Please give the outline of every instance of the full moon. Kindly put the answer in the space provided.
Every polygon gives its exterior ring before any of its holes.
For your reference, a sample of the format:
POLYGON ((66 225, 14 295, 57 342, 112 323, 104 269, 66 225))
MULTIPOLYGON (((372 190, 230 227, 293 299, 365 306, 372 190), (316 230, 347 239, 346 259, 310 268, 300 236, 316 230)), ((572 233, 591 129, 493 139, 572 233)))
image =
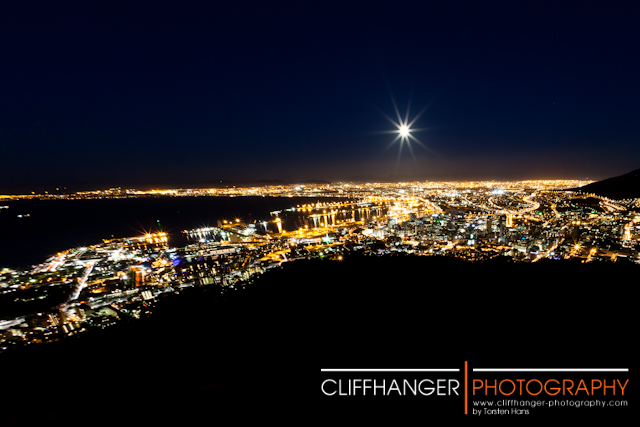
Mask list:
POLYGON ((396 129, 392 130, 384 131, 380 133, 392 133, 397 135, 395 137, 384 150, 385 151, 397 142, 399 143, 398 160, 399 161, 402 153, 402 149, 405 142, 413 157, 412 141, 426 149, 427 147, 412 134, 415 131, 425 130, 412 128, 412 126, 426 110, 426 107, 421 110, 412 120, 409 120, 409 106, 403 119, 392 96, 393 105, 397 118, 397 122, 390 117, 383 113, 381 114, 394 125, 396 129))

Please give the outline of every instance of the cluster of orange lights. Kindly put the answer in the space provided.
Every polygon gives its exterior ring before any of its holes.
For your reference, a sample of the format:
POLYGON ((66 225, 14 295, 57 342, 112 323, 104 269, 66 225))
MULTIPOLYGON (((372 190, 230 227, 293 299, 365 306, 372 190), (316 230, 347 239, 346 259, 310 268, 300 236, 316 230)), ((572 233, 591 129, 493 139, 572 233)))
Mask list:
POLYGON ((160 233, 148 234, 147 233, 144 237, 145 241, 150 244, 157 243, 166 243, 168 240, 167 233, 161 232, 160 233))

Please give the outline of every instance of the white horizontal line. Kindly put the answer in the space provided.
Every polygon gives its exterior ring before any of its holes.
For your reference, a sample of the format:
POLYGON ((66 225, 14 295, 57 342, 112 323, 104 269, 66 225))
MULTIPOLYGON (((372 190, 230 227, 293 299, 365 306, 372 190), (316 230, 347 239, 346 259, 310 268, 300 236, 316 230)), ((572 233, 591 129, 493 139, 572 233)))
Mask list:
POLYGON ((321 369, 321 372, 459 372, 461 369, 321 369))
POLYGON ((473 371, 476 372, 627 372, 630 370, 627 368, 512 368, 474 368, 473 371))

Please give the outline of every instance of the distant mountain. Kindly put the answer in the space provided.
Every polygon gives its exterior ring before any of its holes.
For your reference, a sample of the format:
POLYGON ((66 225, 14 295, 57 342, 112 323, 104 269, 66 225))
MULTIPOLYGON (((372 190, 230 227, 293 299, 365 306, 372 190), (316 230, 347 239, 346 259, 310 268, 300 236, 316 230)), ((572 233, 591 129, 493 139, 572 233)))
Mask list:
POLYGON ((638 169, 626 174, 616 177, 609 178, 604 180, 592 183, 582 187, 573 189, 575 191, 580 191, 586 193, 592 193, 617 200, 635 198, 640 198, 640 169, 638 169))

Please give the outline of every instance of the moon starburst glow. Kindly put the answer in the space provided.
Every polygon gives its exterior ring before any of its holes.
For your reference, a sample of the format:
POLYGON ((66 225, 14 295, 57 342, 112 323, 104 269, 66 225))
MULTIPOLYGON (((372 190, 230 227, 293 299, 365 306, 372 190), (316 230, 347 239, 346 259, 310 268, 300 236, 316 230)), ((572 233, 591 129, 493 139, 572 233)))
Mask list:
POLYGON ((382 133, 393 133, 397 135, 388 145, 383 152, 387 150, 397 142, 399 141, 398 162, 400 161, 403 146, 406 144, 412 156, 415 160, 412 144, 413 142, 428 150, 428 148, 411 133, 425 129, 418 129, 412 128, 413 125, 425 111, 426 107, 421 111, 411 120, 409 120, 410 108, 410 103, 407 107, 406 113, 403 119, 400 113, 396 103, 392 95, 392 101, 396 116, 398 121, 394 120, 386 114, 382 113, 396 128, 396 130, 386 131, 382 133))

